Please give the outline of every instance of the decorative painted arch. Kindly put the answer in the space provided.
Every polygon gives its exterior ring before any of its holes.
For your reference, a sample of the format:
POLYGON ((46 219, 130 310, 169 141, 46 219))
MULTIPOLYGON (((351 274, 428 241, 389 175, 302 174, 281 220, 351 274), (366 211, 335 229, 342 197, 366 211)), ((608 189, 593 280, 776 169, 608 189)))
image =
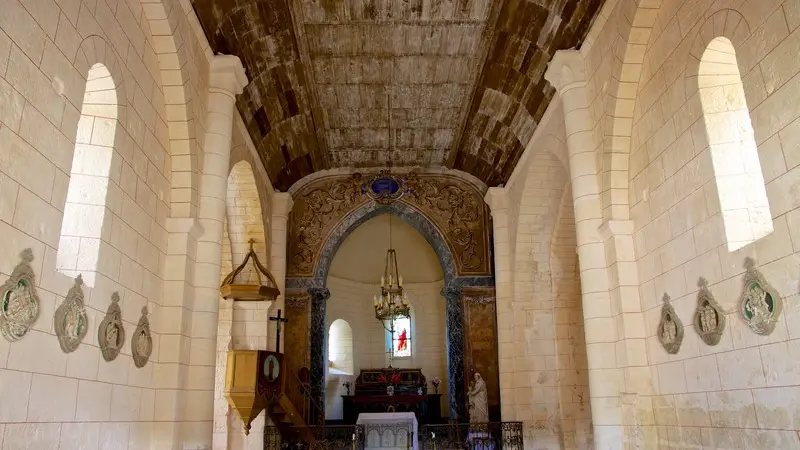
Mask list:
MULTIPOLYGON (((451 417, 462 419, 466 417, 465 404, 464 355, 461 301, 461 289, 465 287, 479 287, 494 286, 493 267, 491 263, 490 241, 491 237, 487 211, 481 195, 476 189, 474 194, 479 202, 481 226, 472 231, 479 231, 480 239, 486 239, 484 273, 472 275, 465 269, 463 260, 456 257, 453 250, 464 252, 464 246, 453 245, 452 238, 430 214, 430 199, 419 198, 424 192, 441 194, 441 190, 427 190, 423 188, 414 195, 410 195, 388 204, 381 204, 356 194, 357 190, 347 191, 340 190, 354 187, 351 178, 340 177, 338 187, 330 187, 330 180, 321 180, 327 187, 324 193, 314 186, 299 193, 294 203, 302 207, 293 211, 304 215, 303 221, 290 221, 289 259, 293 254, 292 241, 304 237, 302 224, 316 218, 316 211, 324 215, 326 210, 315 211, 303 210, 303 195, 316 198, 316 202, 308 205, 313 207, 317 203, 327 204, 331 195, 339 202, 336 207, 327 207, 328 215, 332 209, 339 219, 332 224, 320 224, 325 236, 318 244, 317 256, 307 272, 308 276, 293 276, 291 269, 286 281, 286 290, 307 291, 311 298, 311 316, 309 325, 310 371, 312 389, 319 400, 318 404, 322 407, 325 396, 325 354, 327 330, 325 316, 326 302, 331 294, 325 286, 329 266, 336 252, 350 233, 368 220, 381 214, 391 214, 402 219, 422 234, 437 254, 444 273, 444 285, 442 292, 445 303, 448 368, 448 388, 451 417)), ((431 177, 430 183, 436 183, 439 177, 431 177)), ((290 260, 288 266, 293 267, 290 260)))

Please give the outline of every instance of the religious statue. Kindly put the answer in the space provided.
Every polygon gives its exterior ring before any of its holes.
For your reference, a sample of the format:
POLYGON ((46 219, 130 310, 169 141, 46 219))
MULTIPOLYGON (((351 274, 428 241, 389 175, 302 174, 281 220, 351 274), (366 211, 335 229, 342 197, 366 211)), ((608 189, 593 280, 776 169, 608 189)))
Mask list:
POLYGON ((106 316, 101 323, 98 329, 98 341, 103 357, 105 361, 111 361, 115 359, 121 350, 125 340, 125 331, 121 316, 121 309, 119 305, 120 298, 118 293, 114 292, 111 299, 112 301, 107 310, 106 316))
POLYGON ((75 351, 80 344, 87 333, 88 329, 88 320, 83 301, 84 297, 81 286, 84 283, 80 274, 75 279, 74 285, 69 291, 64 301, 57 309, 54 316, 54 329, 58 338, 62 351, 68 353, 75 351))
POLYGON ((657 331, 657 336, 661 344, 669 354, 676 354, 680 347, 683 337, 683 326, 669 302, 670 298, 665 292, 663 299, 664 305, 662 306, 661 317, 657 331))
POLYGON ((142 314, 136 329, 131 340, 131 349, 134 363, 137 368, 141 368, 146 365, 152 352, 152 341, 149 324, 147 307, 145 306, 142 310, 142 314))
POLYGON ((470 383, 470 388, 468 392, 469 410, 469 419, 470 423, 485 423, 489 422, 488 405, 488 395, 486 385, 480 374, 476 372, 474 376, 474 381, 470 383))
POLYGON ((755 269, 755 261, 748 257, 745 262, 746 269, 743 293, 740 302, 740 311, 743 318, 750 328, 756 333, 762 335, 769 335, 774 329, 782 308, 782 300, 777 291, 768 283, 760 272, 755 269))
POLYGON ((721 338, 725 325, 725 316, 724 312, 715 301, 710 291, 707 286, 707 281, 701 277, 698 283, 700 290, 697 297, 697 305, 693 319, 694 327, 701 339, 707 344, 712 346, 717 344, 721 338))

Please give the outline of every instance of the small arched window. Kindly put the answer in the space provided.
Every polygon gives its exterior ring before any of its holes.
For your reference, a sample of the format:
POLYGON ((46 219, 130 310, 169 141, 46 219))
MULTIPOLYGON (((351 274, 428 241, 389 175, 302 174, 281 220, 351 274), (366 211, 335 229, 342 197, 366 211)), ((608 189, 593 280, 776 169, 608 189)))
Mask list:
POLYGON ((392 356, 395 358, 407 358, 412 356, 412 330, 410 317, 401 317, 393 320, 393 332, 387 334, 393 349, 392 356))
POLYGON ((773 232, 772 219, 752 125, 734 47, 729 39, 719 36, 711 41, 703 53, 699 66, 698 87, 717 188, 728 250, 733 251, 745 246, 773 232))
POLYGON ((353 375, 354 369, 353 340, 353 336, 352 329, 348 322, 342 319, 337 319, 331 325, 329 331, 328 348, 329 374, 353 375))
MULTIPOLYGON (((112 162, 118 111, 118 102, 115 83, 107 67, 101 63, 97 63, 89 70, 78 127, 57 256, 57 270, 74 277, 78 272, 96 272, 105 219, 110 213, 107 207, 107 198, 110 191, 112 162)), ((84 274, 84 279, 89 286, 93 286, 94 277, 84 274)))

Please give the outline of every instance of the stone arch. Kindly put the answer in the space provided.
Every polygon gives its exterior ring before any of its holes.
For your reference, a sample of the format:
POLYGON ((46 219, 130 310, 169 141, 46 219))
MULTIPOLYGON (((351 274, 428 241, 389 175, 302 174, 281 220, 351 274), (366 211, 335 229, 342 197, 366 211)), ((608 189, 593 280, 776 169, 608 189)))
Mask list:
MULTIPOLYGON (((252 167, 249 162, 242 160, 232 166, 229 173, 226 206, 227 230, 230 241, 233 265, 235 268, 242 261, 249 250, 249 240, 254 240, 253 247, 263 264, 268 264, 268 245, 263 217, 261 196, 258 190, 252 167)), ((258 282, 258 274, 254 272, 252 268, 246 268, 241 274, 242 280, 249 282, 258 282)))
POLYGON ((144 15, 149 24, 150 36, 158 58, 159 73, 161 77, 160 84, 164 95, 167 127, 169 132, 169 147, 168 152, 172 158, 172 180, 170 202, 171 217, 195 217, 199 206, 200 175, 202 171, 202 145, 195 133, 195 112, 198 106, 204 103, 200 96, 205 90, 201 85, 202 81, 192 77, 190 69, 201 69, 209 63, 201 64, 195 59, 212 56, 203 51, 197 52, 192 44, 193 40, 207 47, 207 43, 203 34, 190 33, 191 20, 197 21, 189 3, 184 7, 176 0, 163 0, 143 5, 144 15))
POLYGON ((463 346, 463 335, 461 319, 460 290, 462 286, 494 286, 494 277, 466 277, 457 275, 456 262, 447 241, 434 223, 412 206, 402 201, 397 201, 387 205, 369 202, 349 212, 330 233, 323 244, 312 277, 307 279, 287 278, 287 289, 308 288, 312 296, 311 317, 311 365, 310 369, 313 389, 320 393, 320 398, 325 399, 324 370, 323 364, 326 333, 325 326, 325 294, 317 294, 325 291, 328 269, 334 255, 349 234, 366 221, 381 214, 391 214, 403 220, 420 232, 437 254, 444 274, 444 286, 441 292, 445 299, 448 370, 448 388, 451 415, 464 415, 459 406, 465 404, 463 346))
POLYGON ((631 152, 631 142, 635 100, 639 90, 639 85, 647 49, 654 26, 653 14, 661 9, 661 0, 623 0, 617 5, 621 16, 626 7, 631 10, 632 21, 623 20, 617 30, 619 39, 626 44, 621 58, 611 55, 614 59, 609 86, 606 95, 608 106, 600 119, 603 124, 603 146, 599 178, 603 215, 606 220, 628 217, 629 156, 631 152), (614 199, 624 199, 624 205, 617 205, 614 199), (621 210, 614 207, 621 206, 621 210))
MULTIPOLYGON (((75 94, 69 88, 65 94, 80 112, 80 118, 74 130, 66 130, 66 135, 74 144, 71 163, 59 164, 59 168, 69 175, 69 180, 56 260, 56 270, 68 276, 75 276, 82 271, 86 286, 94 287, 98 273, 111 279, 118 277, 108 265, 99 264, 106 254, 114 251, 109 248, 111 238, 103 236, 102 230, 111 228, 114 212, 119 213, 120 203, 114 193, 120 191, 120 177, 121 151, 130 138, 126 129, 127 100, 123 75, 120 66, 120 59, 112 47, 100 36, 92 35, 82 41, 73 57, 75 68, 82 77, 74 88, 75 94)), ((64 83, 57 73, 52 79, 56 86, 64 87, 64 83)))
POLYGON ((415 208, 401 201, 398 201, 388 205, 381 205, 374 202, 370 202, 352 211, 346 216, 342 220, 330 234, 321 248, 320 255, 316 262, 313 280, 315 286, 325 286, 328 271, 334 255, 349 234, 366 221, 381 214, 391 214, 400 218, 417 230, 426 240, 436 253, 443 270, 446 285, 457 278, 456 269, 456 263, 449 246, 444 237, 433 222, 429 220, 415 208))

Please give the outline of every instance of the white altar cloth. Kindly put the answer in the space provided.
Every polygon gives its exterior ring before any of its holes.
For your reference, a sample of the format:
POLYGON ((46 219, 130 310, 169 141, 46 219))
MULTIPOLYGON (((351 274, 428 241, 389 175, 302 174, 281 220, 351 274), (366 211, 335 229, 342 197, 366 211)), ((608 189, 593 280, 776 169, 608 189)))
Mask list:
POLYGON ((365 450, 418 450, 418 423, 414 413, 408 412, 398 413, 360 413, 357 420, 357 425, 363 425, 365 434, 365 450))

